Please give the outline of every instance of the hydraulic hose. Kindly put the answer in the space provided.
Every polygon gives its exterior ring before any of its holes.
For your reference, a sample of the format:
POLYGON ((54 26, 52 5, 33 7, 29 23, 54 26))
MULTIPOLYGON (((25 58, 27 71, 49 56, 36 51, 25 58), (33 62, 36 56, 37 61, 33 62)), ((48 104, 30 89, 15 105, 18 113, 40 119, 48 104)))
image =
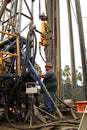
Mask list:
POLYGON ((36 56, 37 50, 37 38, 35 32, 36 31, 33 31, 33 35, 35 40, 35 46, 33 41, 34 52, 33 57, 33 61, 32 62, 34 63, 32 63, 34 66, 36 56))
POLYGON ((32 41, 31 42, 31 37, 33 37, 33 51, 34 49, 33 58, 31 62, 33 66, 34 65, 36 56, 37 48, 37 40, 36 35, 34 31, 35 30, 30 30, 28 34, 28 39, 26 45, 26 51, 24 64, 22 70, 22 75, 24 75, 26 71, 26 68, 28 64, 28 60, 29 61, 31 57, 30 56, 30 48, 31 50, 30 45, 30 44, 32 41), (34 43, 34 39, 35 41, 35 46, 34 43))

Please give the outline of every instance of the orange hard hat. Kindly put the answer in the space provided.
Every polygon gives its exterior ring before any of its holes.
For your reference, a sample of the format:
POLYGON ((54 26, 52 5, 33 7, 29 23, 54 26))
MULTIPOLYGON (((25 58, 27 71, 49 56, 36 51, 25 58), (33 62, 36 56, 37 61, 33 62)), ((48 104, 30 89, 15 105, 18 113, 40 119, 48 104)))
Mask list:
POLYGON ((52 68, 54 66, 50 63, 46 63, 45 67, 49 67, 52 68))

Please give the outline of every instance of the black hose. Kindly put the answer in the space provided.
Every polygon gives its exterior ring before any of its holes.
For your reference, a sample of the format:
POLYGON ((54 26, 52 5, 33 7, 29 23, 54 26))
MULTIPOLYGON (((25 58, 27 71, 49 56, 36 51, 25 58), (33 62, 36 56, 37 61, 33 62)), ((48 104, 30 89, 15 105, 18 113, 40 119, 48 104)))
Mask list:
MULTIPOLYGON (((37 50, 37 38, 35 32, 36 31, 33 31, 33 35, 35 40, 35 44, 34 48, 35 48, 33 57, 33 61, 32 62, 34 63, 32 63, 34 66, 36 56, 37 50)), ((34 44, 34 43, 33 42, 33 44, 34 44)))
POLYGON ((22 74, 23 76, 26 72, 26 68, 28 64, 28 62, 30 59, 30 43, 31 41, 32 42, 31 40, 30 42, 31 37, 31 34, 33 38, 33 47, 34 49, 33 58, 31 62, 34 66, 35 62, 35 61, 37 49, 37 40, 35 32, 32 30, 30 31, 29 31, 28 35, 28 39, 26 45, 26 55, 23 67, 22 68, 22 74), (34 39, 35 41, 35 46, 34 43, 34 39))
POLYGON ((41 51, 41 46, 39 44, 39 52, 42 59, 46 64, 46 61, 43 57, 41 51))

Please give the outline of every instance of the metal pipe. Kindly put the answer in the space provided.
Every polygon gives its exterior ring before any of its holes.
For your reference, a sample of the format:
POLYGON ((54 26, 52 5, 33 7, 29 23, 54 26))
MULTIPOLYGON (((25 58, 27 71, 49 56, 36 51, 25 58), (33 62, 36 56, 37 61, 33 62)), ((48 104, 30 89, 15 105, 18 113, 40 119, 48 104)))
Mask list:
POLYGON ((21 18, 22 8, 23 0, 19 0, 18 3, 19 6, 18 9, 19 7, 18 12, 19 10, 18 19, 19 21, 17 25, 17 33, 19 33, 21 29, 21 18))
POLYGON ((69 28, 70 44, 70 48, 71 58, 71 71, 72 75, 71 73, 72 77, 72 99, 75 104, 76 98, 76 77, 75 66, 75 62, 74 49, 74 45, 73 36, 72 23, 71 9, 70 4, 70 0, 67 0, 67 4, 68 14, 69 28))
POLYGON ((82 18, 80 5, 80 1, 79 0, 75 0, 76 11, 77 15, 78 28, 79 34, 80 43, 81 57, 82 63, 83 77, 83 83, 85 90, 85 95, 87 101, 87 81, 86 76, 87 78, 87 73, 86 60, 86 56, 85 45, 84 34, 83 29, 82 18))
POLYGON ((55 40, 56 47, 55 45, 56 51, 56 70, 58 77, 58 95, 61 99, 61 91, 62 93, 61 87, 62 89, 61 84, 61 50, 60 37, 60 11, 59 0, 56 0, 56 28, 55 26, 56 32, 55 33, 56 37, 55 35, 56 41, 55 40))

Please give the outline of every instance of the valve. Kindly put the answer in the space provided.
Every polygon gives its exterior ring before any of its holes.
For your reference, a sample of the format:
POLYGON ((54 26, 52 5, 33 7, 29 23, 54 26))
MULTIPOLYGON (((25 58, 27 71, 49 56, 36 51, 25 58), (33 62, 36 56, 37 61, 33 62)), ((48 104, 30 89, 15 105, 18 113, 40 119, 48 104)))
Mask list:
POLYGON ((41 41, 39 43, 43 46, 47 46, 48 44, 48 26, 47 22, 43 21, 42 20, 41 27, 41 41))

